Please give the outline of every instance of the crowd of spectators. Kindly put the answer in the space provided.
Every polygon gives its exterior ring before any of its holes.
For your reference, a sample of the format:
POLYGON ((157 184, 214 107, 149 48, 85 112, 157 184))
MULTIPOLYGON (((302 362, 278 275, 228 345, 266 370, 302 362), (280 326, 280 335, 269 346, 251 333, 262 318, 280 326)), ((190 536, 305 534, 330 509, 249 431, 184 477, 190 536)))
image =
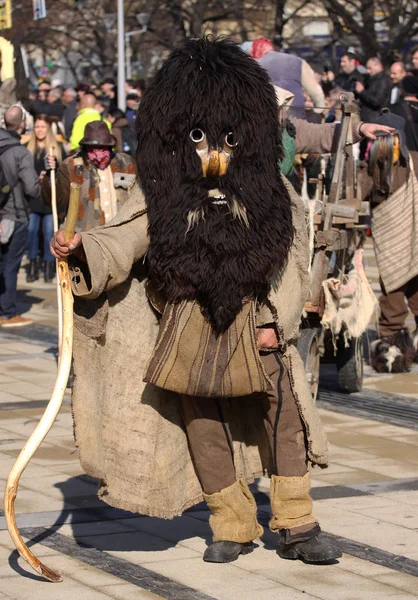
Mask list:
MULTIPOLYGON (((115 152, 123 152, 134 156, 136 151, 136 137, 134 131, 136 114, 144 88, 144 82, 128 80, 125 85, 126 99, 125 112, 118 107, 118 92, 114 79, 106 78, 100 84, 81 82, 75 88, 52 84, 48 79, 41 79, 25 110, 13 105, 5 115, 4 128, 0 130, 0 142, 4 149, 11 148, 10 152, 0 153, 0 168, 14 185, 13 202, 9 199, 2 208, 0 233, 2 237, 1 278, 6 270, 12 287, 0 286, 0 324, 5 326, 5 320, 12 325, 26 324, 27 320, 17 316, 13 288, 22 255, 22 243, 28 251, 29 264, 27 274, 28 282, 36 281, 42 269, 46 283, 53 279, 55 266, 47 242, 52 234, 52 217, 50 203, 42 197, 42 182, 48 169, 47 155, 53 146, 58 166, 64 158, 77 152, 87 125, 95 121, 103 121, 116 141, 115 152), (7 228, 8 213, 15 225, 7 228), (19 251, 12 251, 18 239, 19 251), (9 232, 12 243, 6 241, 9 232), (12 214, 16 208, 19 214, 12 214)), ((329 64, 324 65, 322 73, 315 70, 303 59, 276 51, 269 40, 263 38, 243 45, 244 49, 268 71, 273 84, 291 92, 294 97, 293 115, 315 122, 332 122, 341 120, 341 93, 352 92, 359 106, 360 120, 374 122, 385 108, 405 119, 406 140, 409 151, 418 153, 418 47, 412 50, 409 64, 398 60, 386 70, 379 57, 369 57, 363 67, 354 52, 348 51, 341 56, 339 68, 334 70, 329 64)), ((367 153, 366 145, 361 148, 360 159, 367 153)))

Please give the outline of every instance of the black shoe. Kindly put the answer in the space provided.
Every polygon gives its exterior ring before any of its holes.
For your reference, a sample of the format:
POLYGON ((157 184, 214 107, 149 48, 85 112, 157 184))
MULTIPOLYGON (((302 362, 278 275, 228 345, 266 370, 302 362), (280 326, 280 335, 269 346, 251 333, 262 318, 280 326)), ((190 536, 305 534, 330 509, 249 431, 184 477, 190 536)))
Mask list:
POLYGON ((37 263, 37 259, 31 259, 29 263, 26 279, 27 283, 33 282, 39 279, 37 263))
POLYGON ((51 282, 55 276, 55 262, 49 262, 45 262, 44 278, 46 284, 51 282))
POLYGON ((306 533, 305 539, 301 539, 302 536, 295 537, 293 540, 288 534, 289 530, 285 530, 280 532, 279 546, 277 552, 281 558, 293 560, 300 559, 308 563, 320 563, 324 564, 331 563, 342 556, 341 550, 336 546, 322 537, 318 530, 320 531, 320 527, 316 527, 311 531, 318 534, 312 536, 307 539, 306 538, 311 532, 306 533))
POLYGON ((219 541, 211 544, 206 550, 202 559, 206 562, 219 563, 228 563, 237 560, 240 555, 244 555, 253 552, 255 546, 254 546, 253 542, 243 544, 229 541, 219 541))

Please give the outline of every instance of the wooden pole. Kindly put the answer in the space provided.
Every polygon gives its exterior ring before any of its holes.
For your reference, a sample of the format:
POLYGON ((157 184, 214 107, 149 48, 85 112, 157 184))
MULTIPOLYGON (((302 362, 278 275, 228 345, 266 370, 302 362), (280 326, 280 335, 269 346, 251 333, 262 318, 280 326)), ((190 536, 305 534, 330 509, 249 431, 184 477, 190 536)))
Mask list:
MULTIPOLYGON (((58 317, 58 364, 60 359, 61 353, 62 342, 63 322, 62 297, 59 277, 58 274, 58 260, 56 260, 56 279, 57 295, 58 317)), ((54 233, 57 232, 59 227, 58 222, 58 218, 56 194, 56 173, 55 169, 51 169, 51 198, 54 233)), ((48 154, 53 157, 55 148, 51 147, 48 154)))

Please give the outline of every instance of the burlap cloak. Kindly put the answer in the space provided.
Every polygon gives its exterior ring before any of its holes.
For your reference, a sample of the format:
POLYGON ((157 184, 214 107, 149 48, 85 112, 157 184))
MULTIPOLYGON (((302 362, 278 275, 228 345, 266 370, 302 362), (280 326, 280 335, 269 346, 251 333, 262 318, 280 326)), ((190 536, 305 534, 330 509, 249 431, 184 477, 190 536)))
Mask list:
MULTIPOLYGON (((137 187, 115 220, 105 226, 82 235, 89 266, 89 272, 76 262, 70 263, 75 303, 73 410, 76 440, 82 465, 86 473, 101 480, 99 495, 112 506, 152 516, 171 518, 203 499, 201 487, 195 474, 177 404, 177 395, 143 382, 143 375, 158 335, 158 318, 145 293, 146 271, 142 259, 148 246, 146 208, 142 192, 137 187)), ((304 302, 309 290, 307 233, 303 203, 289 185, 296 234, 286 271, 280 280, 273 281, 268 314, 259 314, 260 323, 271 322, 274 317, 282 328, 286 340, 292 340, 298 329, 304 302)), ((235 459, 237 476, 250 481, 269 472, 270 459, 259 407, 252 399, 236 399, 229 402, 228 414, 234 434, 235 459)), ((325 466, 327 462, 327 442, 307 385, 302 362, 294 346, 289 344, 283 358, 289 369, 293 392, 306 428, 309 458, 314 463, 325 466)))

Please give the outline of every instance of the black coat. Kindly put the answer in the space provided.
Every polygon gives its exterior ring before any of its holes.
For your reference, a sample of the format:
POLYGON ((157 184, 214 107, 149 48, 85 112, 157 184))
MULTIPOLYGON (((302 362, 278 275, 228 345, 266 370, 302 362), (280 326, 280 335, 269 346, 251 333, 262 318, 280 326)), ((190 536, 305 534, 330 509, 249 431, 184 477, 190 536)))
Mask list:
MULTIPOLYGON (((30 201, 30 212, 44 215, 45 214, 52 214, 52 210, 51 201, 47 202, 44 201, 41 190, 40 190, 38 195, 30 201)), ((45 160, 46 152, 45 148, 41 148, 33 157, 33 165, 38 177, 39 177, 42 171, 45 171, 45 160)), ((61 148, 61 150, 63 161, 66 157, 66 154, 62 144, 58 142, 58 144, 61 148)), ((51 175, 47 173, 44 177, 48 177, 51 175)))
POLYGON ((348 92, 355 92, 355 82, 359 81, 364 84, 364 80, 362 75, 356 68, 354 71, 348 74, 343 72, 339 73, 335 79, 335 87, 340 88, 348 92))
POLYGON ((366 89, 356 96, 360 99, 360 116, 362 121, 367 122, 374 122, 381 114, 381 109, 389 106, 390 100, 390 93, 392 85, 391 81, 388 75, 383 71, 371 77, 370 76, 366 89))
POLYGON ((393 104, 390 108, 393 113, 405 118, 405 124, 406 144, 409 151, 418 152, 418 102, 406 101, 404 99, 400 99, 397 103, 393 104))
POLYGON ((77 115, 77 100, 75 99, 68 104, 64 106, 64 111, 62 121, 64 125, 65 134, 66 140, 70 140, 73 124, 77 115))

